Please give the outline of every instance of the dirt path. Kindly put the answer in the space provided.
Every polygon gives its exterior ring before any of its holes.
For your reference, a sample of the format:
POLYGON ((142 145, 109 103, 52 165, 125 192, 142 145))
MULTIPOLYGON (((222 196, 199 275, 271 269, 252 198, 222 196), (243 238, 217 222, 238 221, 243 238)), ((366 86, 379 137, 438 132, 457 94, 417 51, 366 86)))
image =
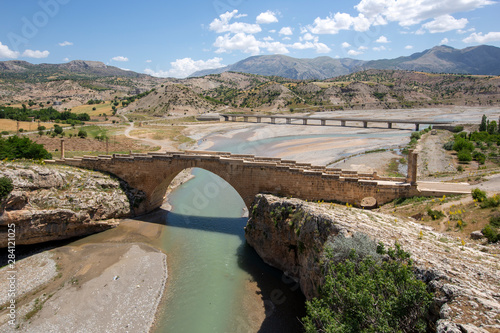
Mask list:
POLYGON ((437 173, 446 172, 452 172, 456 171, 452 158, 443 148, 443 144, 450 140, 453 135, 447 131, 437 131, 437 134, 434 135, 430 132, 424 135, 417 146, 416 150, 419 154, 418 159, 418 171, 420 179, 424 179, 428 178, 427 176, 437 173))
POLYGON ((173 146, 173 145, 171 141, 167 140, 156 140, 149 138, 140 137, 136 137, 129 134, 135 129, 135 127, 134 122, 130 122, 129 126, 125 129, 124 134, 127 138, 133 139, 135 140, 139 140, 147 144, 148 145, 155 146, 159 146, 160 148, 159 152, 174 151, 178 150, 173 146))

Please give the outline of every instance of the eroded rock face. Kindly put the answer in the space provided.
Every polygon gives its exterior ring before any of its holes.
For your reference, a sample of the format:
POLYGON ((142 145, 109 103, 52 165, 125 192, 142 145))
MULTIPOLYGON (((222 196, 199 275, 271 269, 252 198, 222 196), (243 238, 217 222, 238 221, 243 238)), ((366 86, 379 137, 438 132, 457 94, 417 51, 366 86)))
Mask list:
POLYGON ((435 301, 431 309, 432 314, 437 321, 436 326, 437 332, 500 332, 500 261, 497 255, 488 253, 489 249, 477 242, 462 246, 461 241, 433 231, 413 221, 397 219, 393 216, 336 205, 309 203, 296 199, 279 198, 271 195, 258 195, 250 208, 250 216, 246 229, 246 240, 267 263, 283 271, 300 282, 301 289, 306 297, 310 299, 318 295, 318 288, 323 282, 321 266, 325 244, 333 241, 340 233, 348 237, 358 232, 364 233, 377 242, 382 242, 388 246, 393 246, 396 240, 406 251, 411 253, 416 269, 417 276, 426 282, 435 295, 435 301))
POLYGON ((130 200, 140 200, 140 196, 135 196, 125 184, 107 175, 92 171, 62 166, 45 166, 27 163, 0 162, 0 177, 9 177, 13 182, 14 189, 0 204, 0 247, 7 246, 7 225, 14 222, 16 231, 16 245, 31 244, 54 240, 59 240, 93 233, 114 227, 119 223, 113 219, 126 217, 133 214, 133 205, 130 200))

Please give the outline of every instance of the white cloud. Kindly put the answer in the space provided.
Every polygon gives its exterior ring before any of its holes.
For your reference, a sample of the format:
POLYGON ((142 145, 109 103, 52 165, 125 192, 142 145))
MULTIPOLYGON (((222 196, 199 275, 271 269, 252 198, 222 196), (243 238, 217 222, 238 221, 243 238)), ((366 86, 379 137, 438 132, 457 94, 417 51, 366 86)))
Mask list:
POLYGON ((266 41, 273 41, 274 39, 272 37, 268 36, 266 37, 264 37, 263 40, 266 41))
POLYGON ((145 69, 144 73, 154 76, 159 77, 175 77, 182 78, 186 77, 195 72, 199 70, 218 68, 224 66, 221 62, 223 58, 215 57, 206 61, 200 60, 194 60, 190 58, 177 59, 177 60, 171 63, 171 69, 167 71, 163 71, 161 70, 155 71, 151 69, 145 69))
POLYGON ((346 53, 351 56, 356 56, 362 54, 363 54, 363 52, 354 50, 350 50, 346 53))
POLYGON ((370 23, 364 16, 360 16, 357 18, 351 16, 350 14, 337 12, 335 15, 327 17, 324 20, 318 17, 314 20, 313 25, 308 27, 311 32, 315 34, 337 34, 341 30, 349 30, 353 25, 357 31, 365 31, 370 27, 370 23))
POLYGON ((472 32, 475 31, 475 28, 471 28, 467 30, 460 30, 462 29, 457 30, 457 33, 460 34, 464 34, 468 32, 472 32))
POLYGON ((383 36, 381 36, 374 42, 381 43, 388 43, 391 41, 388 41, 387 37, 383 36))
POLYGON ((147 62, 145 63, 151 63, 153 61, 149 59, 145 61, 147 62))
POLYGON ((478 33, 473 33, 468 37, 464 38, 462 41, 466 43, 479 43, 481 44, 490 42, 495 41, 500 41, 500 32, 490 32, 484 35, 483 35, 482 31, 478 33))
POLYGON ((350 43, 344 42, 341 44, 342 48, 348 48, 352 45, 348 44, 350 43))
POLYGON ((273 30, 269 30, 269 33, 276 33, 276 30, 272 29, 273 30))
POLYGON ((67 57, 63 59, 64 62, 68 62, 71 60, 67 57))
POLYGON ((111 60, 119 62, 126 62, 130 60, 126 57, 122 56, 116 56, 111 59, 111 60))
POLYGON ((243 16, 238 14, 237 16, 238 10, 234 10, 231 12, 227 12, 222 14, 217 18, 212 21, 209 26, 209 29, 218 33, 230 32, 235 34, 240 33, 252 34, 260 32, 263 29, 257 24, 252 24, 240 22, 228 23, 233 18, 238 18, 243 16))
POLYGON ((311 34, 307 32, 301 37, 300 36, 300 40, 310 41, 312 40, 316 40, 317 42, 318 38, 319 37, 314 36, 311 34))
POLYGON ((410 26, 421 22, 430 19, 459 12, 465 12, 496 3, 491 0, 463 0, 459 1, 453 0, 442 0, 438 1, 432 0, 404 0, 400 1, 388 0, 361 0, 359 4, 354 7, 369 19, 373 20, 380 18, 389 22, 397 22, 402 26, 410 26))
POLYGON ((386 50, 386 47, 382 45, 382 46, 377 47, 373 47, 373 50, 376 51, 382 51, 386 50))
POLYGON ((406 44, 405 49, 410 50, 414 48, 414 46, 412 45, 407 45, 406 44))
POLYGON ((45 51, 33 50, 28 49, 24 51, 22 55, 23 57, 36 58, 46 58, 49 56, 50 52, 46 50, 45 51))
POLYGON ((466 18, 456 19, 452 16, 447 14, 437 17, 431 21, 422 25, 422 27, 426 29, 431 33, 440 33, 449 31, 462 29, 468 24, 468 20, 466 18))
POLYGON ((291 37, 286 36, 288 37, 284 37, 281 39, 286 40, 291 40, 291 37))
POLYGON ((315 49, 316 53, 327 53, 331 52, 331 50, 327 45, 323 43, 306 41, 305 43, 301 43, 297 42, 289 46, 292 48, 301 50, 306 49, 315 49))
POLYGON ((18 57, 19 57, 19 52, 13 51, 6 45, 3 45, 0 41, 0 58, 5 58, 14 59, 18 57))
POLYGON ((293 35, 293 32, 291 27, 283 27, 279 32, 280 35, 285 35, 290 36, 288 35, 293 35))
POLYGON ((443 38, 440 43, 440 45, 448 44, 449 43, 449 39, 447 38, 443 38))
POLYGON ((289 51, 286 46, 287 45, 280 43, 282 42, 261 42, 261 46, 264 48, 266 48, 268 52, 276 54, 285 54, 289 53, 289 51))
POLYGON ((60 44, 58 45, 62 47, 66 46, 70 46, 74 44, 73 43, 68 41, 65 41, 57 44, 60 44))
POLYGON ((254 55, 260 53, 260 49, 261 43, 256 39, 254 35, 248 35, 244 33, 238 33, 231 37, 229 33, 222 36, 218 36, 214 44, 213 45, 218 49, 214 52, 218 53, 229 52, 237 50, 246 53, 250 53, 254 55))
POLYGON ((361 46, 357 48, 359 49, 357 50, 364 51, 370 49, 366 46, 361 46))
POLYGON ((266 24, 278 22, 278 18, 277 20, 276 15, 274 12, 268 10, 268 11, 265 12, 258 15, 256 19, 256 23, 259 24, 266 24))

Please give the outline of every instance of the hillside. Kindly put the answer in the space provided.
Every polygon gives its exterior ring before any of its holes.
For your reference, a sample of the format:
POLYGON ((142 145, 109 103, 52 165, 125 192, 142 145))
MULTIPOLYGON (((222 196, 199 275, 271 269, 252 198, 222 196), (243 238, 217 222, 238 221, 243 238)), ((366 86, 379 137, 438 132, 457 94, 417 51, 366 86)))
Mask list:
POLYGON ((210 70, 206 70, 193 73, 191 77, 203 76, 210 74, 218 74, 229 71, 263 75, 272 75, 301 80, 312 79, 320 80, 348 74, 362 70, 374 69, 410 70, 437 73, 455 73, 478 75, 500 75, 500 48, 484 45, 461 49, 457 49, 447 46, 437 46, 431 49, 405 57, 367 61, 358 60, 347 58, 335 59, 325 56, 312 59, 298 59, 281 55, 273 55, 253 56, 226 67, 210 70))

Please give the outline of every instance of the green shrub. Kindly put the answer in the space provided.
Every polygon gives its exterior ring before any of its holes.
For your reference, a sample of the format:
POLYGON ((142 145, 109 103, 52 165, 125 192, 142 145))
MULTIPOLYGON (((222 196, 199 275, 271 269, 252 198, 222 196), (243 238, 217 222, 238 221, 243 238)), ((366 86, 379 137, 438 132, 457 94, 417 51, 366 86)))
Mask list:
POLYGON ((465 149, 460 151, 459 151, 457 155, 459 161, 462 162, 468 162, 472 161, 472 156, 470 151, 465 149))
POLYGON ((421 133, 419 132, 412 132, 410 138, 412 139, 419 140, 421 137, 421 133))
POLYGON ((88 134, 87 133, 85 130, 81 129, 80 129, 77 135, 81 138, 86 138, 88 134))
POLYGON ((482 231, 483 235, 487 238, 490 243, 492 243, 496 242, 500 240, 500 236, 497 229, 489 224, 482 229, 482 231))
POLYGON ((430 216, 432 220, 437 220, 444 217, 445 216, 443 212, 438 210, 432 210, 431 208, 427 208, 427 212, 428 216, 430 216))
POLYGON ((454 127, 453 130, 454 133, 459 133, 463 131, 464 127, 465 126, 458 125, 454 127))
POLYGON ((481 202, 485 201, 487 197, 486 192, 479 189, 480 188, 476 188, 472 190, 471 193, 473 199, 479 202, 481 202))
POLYGON ((484 200, 481 204, 481 208, 489 208, 496 207, 500 206, 500 196, 496 195, 493 196, 484 200))
POLYGON ((458 152, 465 150, 472 151, 474 150, 474 144, 471 142, 461 137, 457 137, 457 138, 455 141, 452 149, 458 152))
POLYGON ((455 141, 450 141, 446 143, 443 146, 444 149, 448 151, 454 150, 453 149, 453 148, 455 141))
MULTIPOLYGON (((387 253, 391 259, 378 262, 371 256, 362 257, 352 249, 347 260, 341 262, 329 261, 325 266, 325 282, 320 291, 320 297, 306 302, 307 316, 302 320, 306 332, 343 332, 347 333, 362 332, 426 332, 425 317, 432 300, 433 295, 427 291, 425 283, 417 279, 413 273, 412 262, 409 258, 409 253, 403 252, 397 244, 395 249, 389 249, 387 253)), ((384 254, 385 250, 380 246, 379 253, 384 254)))
POLYGON ((472 154, 473 159, 477 161, 479 162, 477 163, 483 164, 485 163, 486 157, 483 153, 476 151, 475 150, 472 154))
POLYGON ((6 139, 0 139, 0 159, 51 159, 52 155, 46 151, 43 145, 35 143, 27 137, 20 138, 17 136, 12 136, 6 139))
POLYGON ((1 177, 0 180, 0 200, 2 200, 9 195, 13 188, 12 180, 10 178, 6 177, 1 177))
POLYGON ((490 217, 490 223, 493 227, 498 228, 500 228, 500 213, 496 212, 493 216, 490 217))

